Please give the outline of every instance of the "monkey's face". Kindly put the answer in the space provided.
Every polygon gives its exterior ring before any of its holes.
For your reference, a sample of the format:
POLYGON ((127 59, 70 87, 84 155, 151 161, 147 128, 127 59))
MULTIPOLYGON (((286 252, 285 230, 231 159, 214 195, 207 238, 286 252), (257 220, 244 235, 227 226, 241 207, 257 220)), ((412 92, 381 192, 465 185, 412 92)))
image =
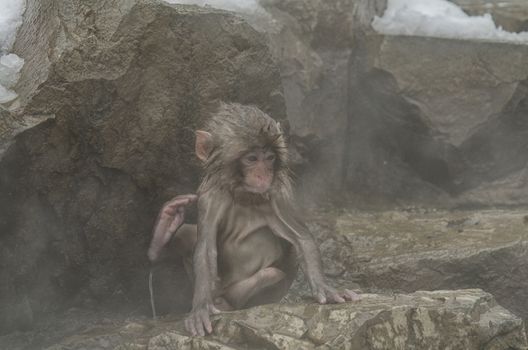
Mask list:
POLYGON ((276 157, 275 152, 261 148, 256 148, 245 154, 240 160, 243 177, 243 186, 246 191, 254 193, 264 193, 268 191, 272 184, 274 176, 274 169, 276 157))

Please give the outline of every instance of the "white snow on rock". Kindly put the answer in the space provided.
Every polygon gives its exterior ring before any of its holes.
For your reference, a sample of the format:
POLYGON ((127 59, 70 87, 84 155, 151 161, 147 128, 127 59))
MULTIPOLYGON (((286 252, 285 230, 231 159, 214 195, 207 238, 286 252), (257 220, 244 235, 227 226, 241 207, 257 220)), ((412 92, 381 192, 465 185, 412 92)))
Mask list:
POLYGON ((196 5, 203 7, 210 7, 234 12, 238 13, 240 17, 244 18, 253 28, 260 32, 266 32, 270 33, 279 30, 276 22, 268 12, 262 7, 260 5, 258 0, 164 0, 167 2, 173 4, 196 5))
POLYGON ((261 9, 260 5, 258 4, 258 0, 164 0, 170 3, 177 4, 192 4, 202 6, 210 6, 216 8, 237 12, 250 13, 260 11, 261 9))
POLYGON ((8 102, 12 100, 17 96, 15 92, 10 90, 15 84, 18 79, 19 73, 24 63, 23 59, 14 54, 9 54, 16 37, 16 32, 18 28, 22 23, 22 18, 25 8, 25 0, 0 0, 0 104, 8 102))
POLYGON ((472 39, 524 43, 528 44, 528 32, 516 33, 508 32, 496 26, 490 14, 486 14, 482 16, 470 16, 455 4, 445 0, 388 0, 387 9, 382 17, 375 16, 371 26, 378 32, 383 34, 438 37, 458 39, 472 39))

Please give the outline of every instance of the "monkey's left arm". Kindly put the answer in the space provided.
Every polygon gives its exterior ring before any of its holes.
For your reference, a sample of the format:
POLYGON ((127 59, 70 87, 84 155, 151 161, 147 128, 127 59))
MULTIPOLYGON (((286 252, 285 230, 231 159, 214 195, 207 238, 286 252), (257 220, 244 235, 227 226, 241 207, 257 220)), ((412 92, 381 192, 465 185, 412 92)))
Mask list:
POLYGON ((334 302, 341 303, 347 300, 353 301, 359 299, 358 295, 350 290, 346 290, 342 293, 327 284, 324 276, 321 257, 315 241, 311 233, 304 223, 300 220, 295 208, 285 201, 272 201, 272 205, 275 219, 271 226, 273 231, 279 236, 287 240, 294 245, 298 255, 301 259, 302 266, 311 288, 313 296, 319 303, 334 302))
POLYGON ((202 336, 213 331, 209 315, 218 312, 214 305, 213 294, 217 278, 217 254, 216 239, 218 223, 224 212, 225 208, 225 203, 219 202, 214 193, 206 193, 199 196, 198 201, 198 213, 197 240, 193 257, 194 277, 195 277, 192 309, 185 321, 186 329, 192 334, 202 336))

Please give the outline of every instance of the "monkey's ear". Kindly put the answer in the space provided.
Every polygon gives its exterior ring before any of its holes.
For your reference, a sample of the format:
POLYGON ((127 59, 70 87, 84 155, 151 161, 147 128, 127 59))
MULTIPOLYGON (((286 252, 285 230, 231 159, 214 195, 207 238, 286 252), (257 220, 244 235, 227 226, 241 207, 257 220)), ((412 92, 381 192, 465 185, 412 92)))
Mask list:
POLYGON ((209 132, 201 130, 197 130, 195 133, 196 137, 195 146, 195 152, 198 158, 202 161, 206 161, 210 154, 213 148, 212 136, 209 132))

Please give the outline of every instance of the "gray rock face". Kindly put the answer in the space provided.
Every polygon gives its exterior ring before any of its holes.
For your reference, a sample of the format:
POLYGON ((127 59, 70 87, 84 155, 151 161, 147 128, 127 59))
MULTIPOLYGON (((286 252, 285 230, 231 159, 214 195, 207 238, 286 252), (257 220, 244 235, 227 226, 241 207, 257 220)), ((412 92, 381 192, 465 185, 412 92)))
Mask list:
POLYGON ((269 11, 282 26, 280 31, 271 35, 275 54, 281 63, 288 111, 293 133, 311 156, 310 173, 304 174, 303 183, 307 190, 324 191, 337 187, 340 196, 361 197, 367 201, 379 200, 399 203, 409 201, 449 205, 527 204, 528 192, 525 172, 528 156, 526 152, 528 127, 525 123, 528 67, 527 63, 528 45, 416 37, 382 36, 372 32, 370 22, 374 16, 383 14, 384 2, 341 1, 309 2, 291 0, 269 5, 269 11))
POLYGON ((291 127, 293 148, 298 151, 307 163, 301 168, 299 182, 305 193, 315 194, 317 198, 330 189, 339 188, 342 182, 344 150, 346 146, 348 113, 347 109, 348 63, 352 48, 356 40, 356 32, 369 26, 374 16, 383 12, 387 1, 339 0, 322 1, 316 0, 304 1, 292 0, 280 1, 266 0, 260 2, 276 21, 276 28, 270 33, 272 50, 280 66, 289 120, 291 127))
MULTIPOLYGON (((305 171, 299 185, 308 192, 327 192, 328 188, 341 189, 339 198, 351 195, 361 198, 448 204, 526 204, 528 196, 527 77, 527 46, 411 37, 386 37, 373 34, 368 27, 373 16, 382 12, 386 1, 346 0, 262 1, 280 26, 270 33, 272 54, 280 60, 281 76, 263 35, 232 14, 207 8, 175 6, 152 0, 70 1, 28 0, 25 20, 15 44, 15 52, 26 60, 17 88, 19 98, 0 114, 0 331, 31 328, 43 313, 73 304, 148 305, 145 294, 148 268, 145 253, 156 212, 163 202, 176 194, 195 191, 200 169, 193 155, 193 131, 207 118, 217 99, 256 105, 280 121, 289 113, 296 159, 305 171), (281 79, 286 93, 286 104, 281 93, 281 79)), ((51 349, 112 348, 128 349, 204 348, 381 349, 524 349, 527 345, 521 320, 495 304, 491 295, 476 290, 421 293, 391 297, 367 294, 360 304, 326 306, 308 305, 272 305, 223 315, 217 319, 215 336, 203 339, 190 339, 182 330, 181 321, 166 321, 154 324, 142 320, 119 327, 95 321, 102 329, 68 338, 51 349)), ((526 230, 521 212, 484 212, 481 216, 456 218, 445 212, 433 214, 399 212, 350 216, 346 213, 337 214, 326 228, 339 232, 321 232, 323 257, 330 272, 369 289, 386 289, 410 292, 423 289, 483 288, 518 315, 527 319, 526 230)), ((173 311, 181 311, 189 305, 180 280, 166 278, 177 285, 183 305, 172 305, 173 311)))
POLYGON ((116 349, 182 350, 221 349, 282 349, 286 350, 309 349, 354 349, 375 350, 390 349, 399 350, 418 349, 422 350, 445 349, 475 350, 524 349, 528 346, 522 321, 497 304, 491 295, 479 290, 419 292, 407 295, 386 296, 366 293, 360 302, 325 306, 312 304, 288 305, 270 305, 214 316, 214 334, 203 338, 191 338, 183 329, 182 321, 163 320, 153 323, 130 323, 122 327, 88 332, 84 335, 77 335, 48 348, 48 350, 71 350, 87 348, 116 349))
MULTIPOLYGON (((123 295, 136 295, 131 300, 144 297, 147 265, 145 252, 156 213, 162 203, 177 194, 194 192, 200 176, 199 164, 194 159, 194 130, 209 115, 216 99, 256 105, 279 120, 285 117, 279 74, 263 37, 242 20, 227 12, 188 6, 173 6, 157 1, 81 1, 29 0, 24 21, 14 47, 15 52, 26 60, 17 89, 20 97, 9 108, 16 112, 17 122, 39 117, 51 119, 18 135, 0 163, 0 260, 1 270, 0 305, 24 305, 20 313, 24 315, 27 305, 35 316, 46 310, 73 300, 86 299, 107 300, 112 294, 123 303, 123 295)), ((14 121, 5 128, 10 134, 4 138, 4 128, 2 123, 0 147, 13 140, 14 121)), ((9 319, 2 313, 0 325, 9 327, 9 319)), ((2 110, 2 122, 7 120, 2 110)))
POLYGON ((528 6, 524 0, 450 0, 458 5, 467 13, 471 15, 476 15, 491 14, 495 23, 510 32, 517 32, 528 31, 528 6))
POLYGON ((11 112, 8 110, 0 106, 0 161, 6 151, 13 142, 16 135, 41 123, 49 118, 49 116, 21 116, 11 112))
MULTIPOLYGON (((368 36, 365 41, 365 61, 358 60, 354 69, 361 72, 352 92, 356 97, 353 112, 361 121, 352 142, 353 146, 368 130, 364 145, 374 137, 382 141, 370 149, 375 155, 381 151, 385 153, 377 162, 378 174, 394 168, 404 169, 414 177, 452 195, 454 202, 468 204, 521 204, 527 201, 516 196, 508 187, 498 186, 492 199, 484 194, 480 198, 475 189, 506 178, 525 168, 528 155, 522 151, 528 145, 526 135, 528 131, 523 122, 526 111, 525 101, 527 97, 526 80, 528 73, 527 63, 528 45, 523 45, 451 40, 432 38, 387 36, 368 36), (388 127, 391 132, 387 133, 382 129, 388 127), (373 120, 381 120, 377 126, 373 120), (473 193, 470 200, 467 193, 473 193)), ((357 181, 358 167, 355 159, 350 159, 350 183, 357 181)), ((516 183, 519 191, 526 193, 527 188, 520 178, 516 183)), ((362 148, 360 143, 355 148, 362 148)))
POLYGON ((317 224, 313 225, 313 231, 320 233, 321 248, 325 257, 325 266, 331 268, 328 272, 347 281, 354 281, 367 290, 376 291, 384 290, 406 292, 422 290, 480 288, 494 295, 500 304, 524 319, 528 319, 528 306, 526 302, 528 295, 528 270, 526 262, 528 258, 528 219, 525 211, 490 210, 478 211, 445 211, 402 210, 379 213, 351 212, 327 212, 316 217, 317 224))

